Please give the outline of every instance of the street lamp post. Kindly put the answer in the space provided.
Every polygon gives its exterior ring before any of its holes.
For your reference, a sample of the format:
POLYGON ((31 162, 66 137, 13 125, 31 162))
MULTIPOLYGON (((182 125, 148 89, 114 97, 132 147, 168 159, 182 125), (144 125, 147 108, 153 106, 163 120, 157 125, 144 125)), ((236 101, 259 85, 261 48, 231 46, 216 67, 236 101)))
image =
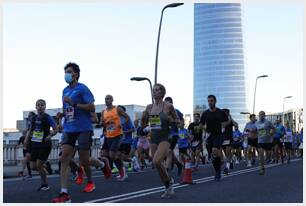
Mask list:
POLYGON ((255 88, 254 94, 253 107, 253 114, 255 114, 255 103, 256 95, 257 81, 259 78, 264 78, 269 76, 267 75, 260 75, 262 76, 258 76, 256 79, 255 88))
POLYGON ((158 34, 157 43, 156 55, 155 64, 155 77, 154 84, 158 83, 157 82, 157 68, 158 62, 159 46, 160 36, 162 21, 163 17, 163 13, 166 8, 172 8, 180 6, 184 4, 185 3, 172 3, 167 5, 162 9, 160 21, 158 34))
POLYGON ((151 79, 149 79, 145 77, 133 77, 129 80, 134 81, 142 81, 147 80, 148 81, 150 85, 150 89, 151 95, 152 103, 154 103, 153 100, 152 88, 152 84, 150 80, 151 79))
POLYGON ((292 98, 292 96, 286 96, 288 97, 284 97, 283 104, 283 108, 282 121, 284 127, 284 122, 285 124, 284 119, 284 114, 285 104, 285 100, 289 98, 292 98))

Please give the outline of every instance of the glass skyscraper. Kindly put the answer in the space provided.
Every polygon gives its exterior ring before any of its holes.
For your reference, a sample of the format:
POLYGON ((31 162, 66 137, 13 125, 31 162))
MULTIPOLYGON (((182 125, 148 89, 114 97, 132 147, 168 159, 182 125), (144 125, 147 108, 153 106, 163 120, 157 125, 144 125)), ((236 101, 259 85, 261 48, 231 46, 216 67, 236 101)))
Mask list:
POLYGON ((240 130, 244 125, 246 121, 245 116, 239 113, 247 111, 245 76, 244 64, 243 43, 241 16, 241 5, 238 3, 198 3, 194 5, 194 111, 202 111, 207 109, 207 95, 212 94, 217 97, 217 107, 230 109, 233 119, 239 123, 240 130))

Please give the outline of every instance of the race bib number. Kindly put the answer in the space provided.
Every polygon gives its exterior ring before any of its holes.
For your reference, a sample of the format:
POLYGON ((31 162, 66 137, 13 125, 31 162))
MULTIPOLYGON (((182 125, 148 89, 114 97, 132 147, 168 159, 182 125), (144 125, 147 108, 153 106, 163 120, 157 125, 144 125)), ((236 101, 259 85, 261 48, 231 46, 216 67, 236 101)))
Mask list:
POLYGON ((261 137, 268 135, 267 134, 266 130, 263 128, 261 129, 259 129, 258 132, 258 136, 261 137))
POLYGON ((179 133, 179 137, 182 139, 185 139, 186 137, 184 133, 179 133))
POLYGON ((68 107, 67 109, 66 107, 65 115, 66 115, 65 119, 67 122, 71 122, 74 121, 74 114, 75 110, 74 112, 74 107, 68 107))
POLYGON ((33 132, 32 141, 37 142, 42 142, 44 135, 45 134, 41 131, 35 131, 33 132))
POLYGON ((152 130, 153 129, 161 129, 161 121, 159 116, 157 115, 155 116, 151 116, 149 119, 149 124, 152 130))
POLYGON ((106 130, 109 132, 114 132, 116 129, 116 125, 113 123, 111 123, 107 125, 106 130))

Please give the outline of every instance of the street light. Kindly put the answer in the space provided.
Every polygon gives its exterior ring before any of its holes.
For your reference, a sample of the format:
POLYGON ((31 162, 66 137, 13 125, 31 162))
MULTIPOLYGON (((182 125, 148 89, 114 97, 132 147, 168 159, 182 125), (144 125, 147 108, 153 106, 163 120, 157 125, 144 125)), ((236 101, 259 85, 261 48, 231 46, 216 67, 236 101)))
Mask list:
POLYGON ((285 104, 285 100, 289 98, 292 98, 292 96, 286 96, 288 97, 284 97, 283 104, 283 108, 282 121, 284 127, 284 112, 285 104))
POLYGON ((255 88, 254 94, 253 107, 253 114, 255 114, 255 99, 256 95, 257 81, 259 78, 264 78, 269 76, 267 75, 260 75, 262 76, 258 76, 256 79, 255 88))
POLYGON ((133 77, 129 80, 134 81, 142 81, 147 80, 149 82, 150 86, 151 95, 152 103, 154 103, 153 100, 152 88, 152 84, 150 80, 151 79, 149 79, 145 77, 133 77))
POLYGON ((155 77, 154 84, 158 83, 157 82, 157 72, 158 58, 159 48, 160 34, 162 22, 163 17, 163 13, 166 8, 172 8, 180 6, 184 4, 185 3, 172 3, 167 5, 162 9, 160 21, 159 28, 157 43, 156 55, 155 66, 155 77))

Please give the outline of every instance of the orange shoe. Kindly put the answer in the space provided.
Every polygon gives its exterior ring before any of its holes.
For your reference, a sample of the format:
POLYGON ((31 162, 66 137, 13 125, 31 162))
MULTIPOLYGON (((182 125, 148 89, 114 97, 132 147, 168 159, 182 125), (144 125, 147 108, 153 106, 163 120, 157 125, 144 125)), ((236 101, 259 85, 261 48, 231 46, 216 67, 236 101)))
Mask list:
POLYGON ((80 167, 78 170, 77 175, 76 182, 75 180, 76 184, 81 185, 79 184, 83 184, 84 178, 83 179, 84 170, 83 172, 83 167, 80 167))
POLYGON ((83 190, 83 192, 85 192, 89 193, 93 191, 94 189, 95 191, 95 184, 91 181, 89 182, 88 182, 86 186, 83 190))
POLYGON ((52 203, 70 203, 71 201, 71 200, 70 196, 66 193, 60 193, 59 196, 52 199, 52 203))

